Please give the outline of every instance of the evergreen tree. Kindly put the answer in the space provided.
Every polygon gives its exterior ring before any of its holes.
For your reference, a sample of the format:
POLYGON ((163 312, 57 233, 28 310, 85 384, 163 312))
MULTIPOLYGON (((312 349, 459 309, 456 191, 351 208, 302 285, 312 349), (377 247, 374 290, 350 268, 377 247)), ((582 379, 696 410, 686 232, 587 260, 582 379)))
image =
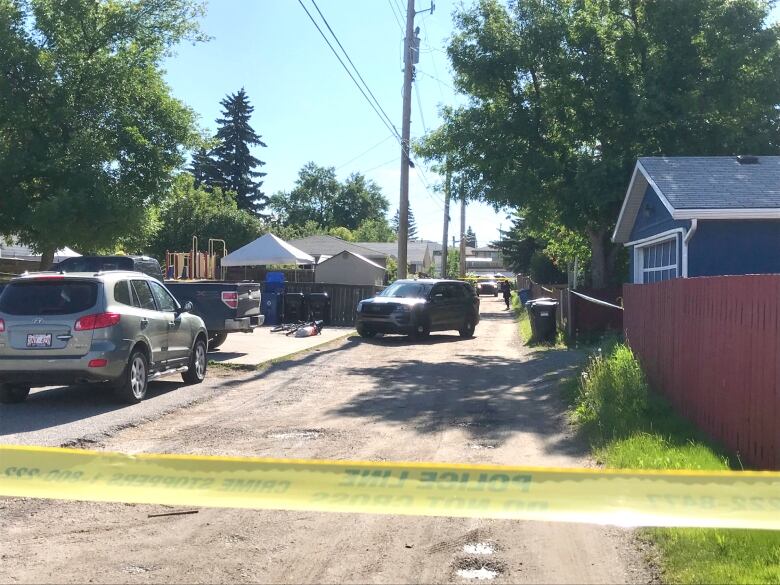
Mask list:
POLYGON ((267 174, 254 169, 266 164, 250 154, 250 146, 258 146, 267 147, 248 122, 255 108, 251 105, 243 87, 239 92, 228 96, 220 102, 223 108, 222 117, 216 120, 218 127, 216 138, 218 142, 210 156, 216 167, 217 177, 212 186, 220 186, 223 190, 235 193, 239 209, 247 210, 260 215, 268 202, 268 197, 261 191, 262 181, 256 181, 267 174))
POLYGON ((470 247, 475 248, 477 247, 477 243, 476 236, 474 232, 470 226, 469 226, 465 235, 466 246, 470 247))
POLYGON ((189 171, 194 178, 196 188, 203 186, 211 188, 217 186, 220 181, 216 163, 209 152, 204 147, 200 147, 193 155, 189 171))
MULTIPOLYGON (((409 206, 408 211, 408 228, 407 235, 409 241, 417 238, 417 232, 416 223, 412 209, 409 206)), ((396 236, 398 235, 400 220, 400 210, 397 210, 391 222, 391 227, 396 236)))

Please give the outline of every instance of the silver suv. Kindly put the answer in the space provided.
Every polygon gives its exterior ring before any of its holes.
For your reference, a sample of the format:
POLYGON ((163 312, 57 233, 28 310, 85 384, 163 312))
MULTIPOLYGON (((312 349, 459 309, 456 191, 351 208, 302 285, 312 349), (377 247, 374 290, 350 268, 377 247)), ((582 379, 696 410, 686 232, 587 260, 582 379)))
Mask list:
POLYGON ((129 403, 139 402, 146 396, 148 380, 179 371, 186 383, 195 384, 202 382, 206 373, 207 331, 201 318, 189 313, 189 302, 183 308, 158 280, 137 272, 110 271, 102 273, 35 273, 14 279, 0 292, 0 403, 14 403, 26 400, 31 387, 107 381, 114 388, 120 398, 129 403))

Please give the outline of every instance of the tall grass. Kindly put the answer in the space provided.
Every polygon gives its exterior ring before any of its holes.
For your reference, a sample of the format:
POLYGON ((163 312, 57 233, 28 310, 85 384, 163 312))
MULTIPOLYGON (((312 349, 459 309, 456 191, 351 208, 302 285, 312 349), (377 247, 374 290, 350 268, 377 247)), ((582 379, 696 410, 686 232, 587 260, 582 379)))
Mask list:
MULTIPOLYGON (((618 344, 592 357, 580 378, 564 387, 573 403, 573 416, 590 438, 597 461, 611 468, 675 470, 721 470, 730 468, 731 462, 721 449, 707 441, 695 427, 674 412, 667 401, 650 390, 640 365, 630 349, 626 345, 618 344)), ((645 530, 641 533, 656 545, 660 553, 664 581, 673 583, 780 583, 780 533, 764 531, 744 530, 657 528, 645 530)))

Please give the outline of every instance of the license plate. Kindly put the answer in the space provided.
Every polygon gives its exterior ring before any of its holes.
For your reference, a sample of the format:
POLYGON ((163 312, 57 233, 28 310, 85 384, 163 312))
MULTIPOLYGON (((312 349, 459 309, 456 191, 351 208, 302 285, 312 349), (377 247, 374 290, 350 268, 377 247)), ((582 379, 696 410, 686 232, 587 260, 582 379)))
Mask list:
POLYGON ((540 312, 540 316, 544 317, 548 317, 549 316, 549 312, 540 312))
POLYGON ((36 348, 41 347, 50 347, 52 343, 52 336, 51 332, 46 334, 27 334, 27 347, 32 347, 36 348))

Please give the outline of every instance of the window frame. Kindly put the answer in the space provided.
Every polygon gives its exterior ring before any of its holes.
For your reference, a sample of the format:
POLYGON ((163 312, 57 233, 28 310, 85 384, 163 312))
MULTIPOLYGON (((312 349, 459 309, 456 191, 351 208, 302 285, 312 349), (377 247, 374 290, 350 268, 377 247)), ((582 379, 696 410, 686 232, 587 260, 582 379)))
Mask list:
POLYGON ((173 313, 179 308, 179 304, 175 297, 160 283, 151 279, 147 283, 152 293, 152 295, 157 306, 158 311, 162 312, 173 313), (156 288, 160 290, 160 293, 166 296, 173 303, 173 309, 168 309, 161 306, 160 302, 155 293, 156 288))
POLYGON ((677 233, 673 233, 644 242, 634 246, 634 284, 649 284, 682 277, 682 272, 682 247, 685 243, 681 243, 677 233), (645 267, 645 260, 646 256, 650 250, 655 250, 657 247, 674 242, 674 259, 671 258, 671 249, 669 262, 661 265, 649 267, 645 267), (673 275, 668 278, 663 278, 663 274, 659 280, 645 280, 646 275, 650 274, 667 272, 665 271, 673 271, 673 275))

